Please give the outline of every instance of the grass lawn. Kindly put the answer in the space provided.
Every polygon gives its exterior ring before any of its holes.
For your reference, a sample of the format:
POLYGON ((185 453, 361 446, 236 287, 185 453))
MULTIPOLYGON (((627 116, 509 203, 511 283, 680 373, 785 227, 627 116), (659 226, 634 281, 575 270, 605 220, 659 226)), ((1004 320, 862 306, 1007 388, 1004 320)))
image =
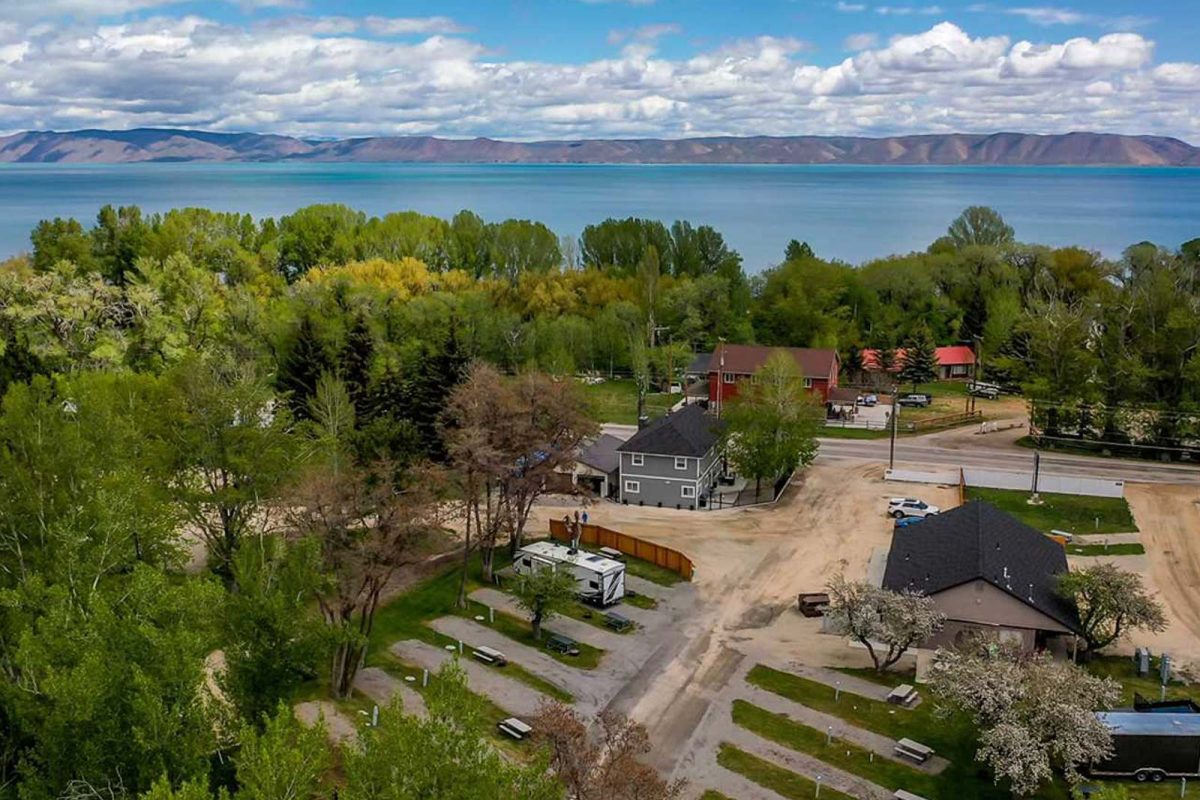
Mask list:
POLYGON ((980 488, 967 488, 968 499, 982 499, 1011 514, 1032 527, 1048 532, 1054 528, 1081 535, 1138 532, 1129 506, 1125 498, 1107 498, 1057 494, 1040 494, 1044 504, 1035 507, 1027 503, 1029 493, 1024 491, 980 488))
MULTIPOLYGON (((815 782, 803 776, 746 752, 728 743, 721 743, 717 760, 720 766, 742 775, 748 779, 784 797, 800 800, 807 800, 815 796, 816 790, 815 782)), ((825 786, 821 790, 821 796, 830 800, 854 800, 849 796, 825 786)))
MULTIPOLYGON (((1120 656, 1101 656, 1094 659, 1085 666, 1094 674, 1112 678, 1122 684, 1123 692, 1121 705, 1132 706, 1134 701, 1134 694, 1137 693, 1150 700, 1158 700, 1160 696, 1160 682, 1158 676, 1158 662, 1156 658, 1151 660, 1151 674, 1145 678, 1137 677, 1132 659, 1120 656)), ((1168 686, 1167 698, 1172 699, 1188 698, 1200 702, 1200 685, 1187 684, 1173 679, 1168 686)))
POLYGON ((494 614, 494 623, 488 621, 488 606, 469 599, 467 609, 452 609, 449 613, 472 620, 477 616, 483 616, 485 621, 476 623, 493 629, 514 641, 532 648, 543 650, 546 654, 567 665, 586 670, 595 669, 605 651, 582 642, 576 643, 581 653, 577 656, 567 656, 544 648, 544 641, 553 635, 553 619, 543 625, 542 641, 534 639, 531 626, 527 620, 512 615, 498 610, 494 614))
MULTIPOLYGON (((430 628, 427 623, 441 616, 456 615, 472 619, 477 615, 487 616, 486 607, 471 600, 467 610, 456 609, 456 601, 461 572, 458 566, 447 569, 406 592, 379 610, 371 633, 367 659, 367 665, 387 668, 396 661, 387 648, 394 642, 412 638, 440 647, 457 643, 455 639, 443 635, 430 628)), ((567 701, 571 696, 560 688, 529 672, 518 664, 511 662, 504 670, 509 676, 553 697, 567 701)), ((497 612, 495 627, 499 632, 522 643, 541 648, 542 644, 533 640, 528 622, 497 612)), ((594 668, 604 652, 580 643, 580 655, 574 659, 564 656, 559 657, 564 663, 583 668, 594 668)), ((484 585, 471 576, 467 582, 467 593, 484 585)), ((471 563, 472 576, 478 575, 479 562, 477 556, 471 563)))
MULTIPOLYGON (((936 716, 933 703, 927 700, 915 709, 908 710, 843 691, 840 700, 834 700, 835 691, 833 687, 757 664, 746 677, 750 683, 813 709, 836 716, 856 726, 894 739, 911 738, 931 747, 952 763, 939 778, 937 798, 1008 798, 1010 793, 994 784, 988 771, 974 760, 976 745, 973 723, 961 714, 946 718, 936 716)), ((1065 798, 1065 789, 1057 782, 1043 796, 1050 798, 1065 798)))
POLYGON ((872 440, 888 438, 891 433, 887 430, 869 430, 861 428, 856 428, 832 426, 821 427, 817 437, 856 440, 872 440))
POLYGON ((621 602, 637 608, 648 610, 652 610, 657 608, 658 604, 657 600, 642 594, 627 594, 624 597, 621 602))
POLYGON ((721 793, 714 790, 706 790, 699 800, 732 800, 732 799, 721 793))
POLYGON ((1125 543, 1123 544, 1101 545, 1083 545, 1071 544, 1067 546, 1066 550, 1069 555, 1090 556, 1104 556, 1141 555, 1145 553, 1144 546, 1138 543, 1125 543))
MULTIPOLYGON (((631 379, 608 379, 604 383, 593 385, 580 385, 581 390, 588 403, 591 417, 598 422, 632 425, 637 424, 637 390, 635 382, 631 379)), ((645 399, 645 413, 652 419, 662 416, 671 407, 683 397, 679 395, 667 395, 659 393, 648 393, 645 399)))
POLYGON ((795 721, 784 715, 774 713, 742 700, 734 700, 732 715, 734 723, 758 735, 796 751, 808 754, 830 765, 859 776, 890 790, 905 789, 933 800, 940 798, 951 800, 962 797, 961 787, 887 758, 875 756, 872 752, 853 743, 834 737, 831 744, 826 743, 826 732, 795 721))

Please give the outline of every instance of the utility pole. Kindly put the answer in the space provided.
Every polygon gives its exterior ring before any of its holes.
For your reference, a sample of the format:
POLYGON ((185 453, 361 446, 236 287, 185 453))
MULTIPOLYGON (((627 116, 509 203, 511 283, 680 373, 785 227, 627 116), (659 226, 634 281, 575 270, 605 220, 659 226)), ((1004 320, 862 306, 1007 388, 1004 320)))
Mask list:
POLYGON ((719 367, 716 378, 717 384, 716 398, 717 410, 717 418, 720 419, 723 408, 722 396, 723 390, 725 359, 725 353, 724 349, 725 339, 721 337, 718 345, 719 363, 719 367))
POLYGON ((899 408, 897 401, 897 390, 894 385, 892 391, 891 431, 889 453, 889 471, 894 469, 895 451, 898 424, 899 408))

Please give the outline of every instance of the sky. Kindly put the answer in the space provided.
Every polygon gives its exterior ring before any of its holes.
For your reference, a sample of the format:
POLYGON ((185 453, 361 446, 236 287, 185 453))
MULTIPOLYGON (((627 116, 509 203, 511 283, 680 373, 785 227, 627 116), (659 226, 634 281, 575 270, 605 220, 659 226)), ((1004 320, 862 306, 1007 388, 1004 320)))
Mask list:
POLYGON ((1053 133, 1077 130, 1174 136, 1200 145, 1200 17, 1194 0, 1074 0, 1062 3, 942 0, 935 5, 861 0, 360 0, 0 0, 0 130, 159 127, 265 132, 310 137, 425 135, 514 139, 736 135, 869 135, 1010 131, 1053 133))

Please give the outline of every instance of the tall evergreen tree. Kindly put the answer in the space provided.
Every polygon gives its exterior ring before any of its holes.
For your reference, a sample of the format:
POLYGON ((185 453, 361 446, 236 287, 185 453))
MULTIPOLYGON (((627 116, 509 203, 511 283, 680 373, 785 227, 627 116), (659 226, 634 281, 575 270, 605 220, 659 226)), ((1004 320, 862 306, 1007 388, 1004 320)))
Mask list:
POLYGON ((310 420, 309 400, 315 393, 321 375, 332 370, 327 351, 319 336, 312 318, 306 314, 300 322, 293 344, 278 369, 277 384, 280 391, 288 393, 288 402, 294 418, 298 420, 310 420))
POLYGON ((912 382, 914 393, 918 384, 933 381, 937 376, 937 363, 936 346, 928 329, 922 325, 916 329, 905 345, 903 361, 899 375, 902 382, 912 382))
POLYGON ((339 373, 354 406, 356 417, 362 421, 371 420, 373 413, 371 398, 371 368, 375 351, 375 340, 369 324, 364 314, 360 312, 354 318, 341 351, 339 362, 339 373))

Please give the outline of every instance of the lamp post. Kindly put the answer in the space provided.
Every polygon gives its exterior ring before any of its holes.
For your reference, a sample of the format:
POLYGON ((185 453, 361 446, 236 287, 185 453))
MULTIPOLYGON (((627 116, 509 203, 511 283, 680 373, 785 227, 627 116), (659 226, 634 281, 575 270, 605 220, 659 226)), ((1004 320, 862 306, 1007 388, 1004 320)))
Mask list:
POLYGON ((894 470, 895 450, 898 423, 899 407, 897 401, 897 390, 894 385, 892 391, 891 432, 889 450, 889 471, 894 470))

